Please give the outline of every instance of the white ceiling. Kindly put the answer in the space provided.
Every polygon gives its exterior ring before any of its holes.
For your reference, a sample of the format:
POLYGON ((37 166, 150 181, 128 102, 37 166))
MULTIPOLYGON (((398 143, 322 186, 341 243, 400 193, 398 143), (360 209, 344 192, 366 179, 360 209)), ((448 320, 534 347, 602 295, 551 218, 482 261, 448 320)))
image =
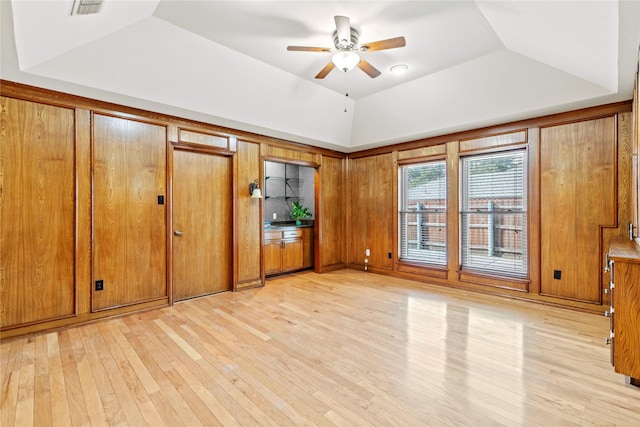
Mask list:
POLYGON ((242 1, 106 0, 100 15, 70 16, 73 0, 1 0, 0 5, 1 21, 1 78, 179 116, 347 152, 367 148, 596 105, 631 99, 640 37, 640 1, 242 1), (313 78, 330 60, 331 53, 286 51, 286 45, 333 47, 334 15, 347 15, 365 43, 404 35, 407 47, 362 54, 383 74, 373 80, 357 68, 347 73, 335 69, 322 81, 313 78), (392 64, 408 64, 409 72, 400 77, 388 72, 392 64))

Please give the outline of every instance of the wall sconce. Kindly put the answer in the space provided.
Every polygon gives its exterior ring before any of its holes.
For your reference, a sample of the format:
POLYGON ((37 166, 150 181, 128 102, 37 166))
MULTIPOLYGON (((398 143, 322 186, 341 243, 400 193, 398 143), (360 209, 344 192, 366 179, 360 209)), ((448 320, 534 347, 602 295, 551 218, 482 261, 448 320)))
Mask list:
POLYGON ((257 178, 254 182, 249 184, 249 190, 251 198, 256 198, 261 199, 262 197, 261 191, 259 187, 258 181, 257 178))

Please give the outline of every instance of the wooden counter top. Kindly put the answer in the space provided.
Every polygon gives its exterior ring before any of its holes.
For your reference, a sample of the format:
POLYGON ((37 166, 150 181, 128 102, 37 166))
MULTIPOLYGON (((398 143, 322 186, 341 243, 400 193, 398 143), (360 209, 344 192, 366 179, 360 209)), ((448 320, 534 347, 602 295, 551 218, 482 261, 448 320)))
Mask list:
POLYGON ((640 263, 640 245, 637 241, 623 240, 617 240, 612 242, 609 252, 609 257, 614 261, 623 261, 633 263, 640 263))

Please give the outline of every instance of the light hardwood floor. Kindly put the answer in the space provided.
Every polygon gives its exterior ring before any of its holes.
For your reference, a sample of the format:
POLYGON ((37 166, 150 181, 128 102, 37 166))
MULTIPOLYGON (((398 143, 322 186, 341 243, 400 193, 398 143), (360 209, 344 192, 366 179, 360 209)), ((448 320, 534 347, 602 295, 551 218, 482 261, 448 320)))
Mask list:
POLYGON ((292 426, 305 425, 372 426, 640 426, 640 389, 625 384, 623 376, 614 374, 603 339, 608 333, 608 320, 598 316, 473 293, 468 293, 372 274, 347 270, 319 275, 305 273, 269 281, 264 288, 221 294, 179 303, 171 307, 123 317, 53 333, 1 343, 1 425, 74 425, 170 426, 189 425, 292 426))

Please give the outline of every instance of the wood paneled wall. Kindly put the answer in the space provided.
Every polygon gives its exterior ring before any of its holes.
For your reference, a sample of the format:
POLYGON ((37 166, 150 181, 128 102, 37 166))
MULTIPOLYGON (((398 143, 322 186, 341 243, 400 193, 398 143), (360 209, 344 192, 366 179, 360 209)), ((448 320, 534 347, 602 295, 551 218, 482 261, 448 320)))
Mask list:
POLYGON ((167 238, 166 203, 159 204, 158 196, 166 198, 166 162, 167 128, 162 126, 94 113, 92 120, 93 135, 92 139, 93 233, 93 267, 92 310, 100 310, 160 299, 167 298, 167 238), (99 280, 103 282, 103 290, 97 290, 94 283, 99 280))
POLYGON ((2 263, 0 271, 0 306, 1 324, 13 327, 68 317, 76 314, 76 298, 77 286, 74 269, 76 242, 74 110, 2 97, 1 101, 0 174, 0 259, 2 263))
POLYGON ((262 218, 261 205, 260 201, 251 198, 249 194, 249 184, 257 180, 261 183, 260 147, 258 143, 247 142, 240 140, 237 144, 236 164, 238 185, 236 189, 236 215, 237 225, 236 229, 238 246, 236 246, 237 274, 236 284, 237 289, 259 286, 262 284, 261 270, 262 218))
POLYGON ((362 268, 366 267, 372 271, 385 270, 393 270, 393 256, 396 251, 393 242, 395 212, 394 207, 395 201, 393 159, 393 154, 382 154, 369 157, 355 158, 350 159, 348 165, 349 174, 348 199, 348 220, 347 231, 348 261, 350 265, 362 268), (365 255, 366 249, 370 249, 370 256, 365 255))
MULTIPOLYGON (((640 244, 640 75, 637 70, 635 81, 633 105, 633 130, 632 143, 633 147, 632 152, 632 207, 633 223, 635 227, 635 233, 636 239, 640 244)), ((640 69, 640 57, 639 64, 637 69, 640 69)))
POLYGON ((631 178, 633 141, 631 103, 621 103, 519 122, 487 129, 482 129, 351 154, 348 161, 349 203, 348 261, 351 268, 364 269, 364 249, 370 248, 369 269, 375 272, 407 277, 427 282, 532 300, 589 311, 599 312, 607 301, 602 292, 604 257, 612 238, 623 235, 632 216, 632 191, 631 178), (529 275, 525 278, 494 277, 459 269, 458 163, 462 155, 508 150, 513 148, 526 148, 528 155, 529 206, 528 219, 528 255, 529 275), (397 247, 397 164, 420 161, 445 155, 447 162, 448 190, 448 260, 446 269, 399 262, 394 252, 392 265, 374 255, 387 253, 397 247), (562 280, 553 280, 553 273, 556 269, 562 271, 562 280))
MULTIPOLYGON (((593 142, 596 155, 586 158, 580 149, 573 150, 581 170, 589 174, 600 168, 609 189, 614 172, 613 208, 607 201, 605 219, 597 223, 601 234, 577 245, 576 251, 604 250, 611 238, 623 235, 637 205, 638 190, 632 188, 633 150, 638 151, 638 126, 632 127, 632 117, 638 122, 638 110, 631 116, 631 103, 621 103, 375 149, 350 155, 116 105, 3 81, 0 87, 2 106, 2 137, 0 149, 0 250, 2 269, 0 291, 2 339, 171 303, 171 205, 158 205, 156 196, 164 194, 170 204, 173 161, 169 146, 217 151, 233 159, 233 289, 262 285, 264 273, 261 269, 262 221, 261 202, 249 197, 248 183, 263 180, 263 159, 281 159, 316 167, 315 270, 320 272, 349 266, 370 271, 413 278, 449 286, 535 300, 599 312, 598 291, 592 283, 587 293, 544 292, 541 278, 558 256, 569 259, 579 253, 542 256, 544 235, 542 218, 548 198, 541 198, 541 187, 556 192, 558 183, 541 175, 547 148, 562 155, 581 131, 591 138, 591 130, 607 122, 605 133, 615 139, 593 142), (465 153, 498 150, 520 143, 528 148, 531 197, 529 223, 531 277, 520 284, 489 277, 466 275, 458 270, 457 175, 459 157, 465 153), (434 270, 397 262, 397 164, 432 156, 446 157, 449 174, 449 257, 446 269, 434 270), (109 291, 95 291, 95 282, 104 273, 141 289, 118 289, 112 296, 109 291), (123 233, 139 243, 117 249, 109 228, 124 227, 123 233), (557 127, 567 135, 548 142, 547 130, 557 127), (119 187, 127 187, 128 198, 116 206, 119 187), (151 285, 142 280, 137 268, 154 276, 151 285)), ((562 174, 577 183, 595 181, 564 168, 562 174)), ((597 205, 591 194, 588 207, 597 205)), ((595 257, 589 266, 595 272, 595 257)))
POLYGON ((600 304, 602 297, 602 287, 600 281, 603 255, 602 238, 602 227, 615 227, 617 220, 616 212, 617 202, 615 167, 616 163, 616 117, 598 119, 549 127, 541 129, 540 146, 540 172, 541 176, 540 193, 541 219, 541 278, 540 293, 544 294, 600 304), (554 278, 554 271, 560 271, 560 278, 554 278))
MULTIPOLYGON (((280 158, 321 168, 323 154, 328 160, 322 174, 327 189, 319 197, 328 208, 324 228, 319 227, 313 240, 338 241, 333 247, 343 247, 343 233, 333 225, 343 220, 344 154, 169 116, 3 81, 0 87, 2 137, 0 148, 0 300, 1 307, 0 332, 2 339, 53 329, 114 315, 166 305, 172 303, 173 243, 172 227, 174 154, 176 150, 207 153, 229 159, 231 167, 225 186, 231 186, 232 201, 225 227, 233 240, 233 288, 237 290, 264 284, 261 266, 262 223, 261 201, 249 197, 249 183, 263 178, 262 161, 266 158, 280 158), (102 280, 104 290, 95 290, 96 280, 102 280)), ((325 252, 328 267, 344 265, 343 251, 325 252)), ((316 179, 316 190, 319 195, 323 185, 316 179)))
POLYGON ((316 191, 318 198, 318 210, 321 216, 316 222, 316 232, 321 238, 315 260, 318 271, 322 272, 346 267, 345 252, 345 234, 346 210, 345 193, 346 189, 345 180, 345 159, 327 156, 323 156, 321 165, 319 169, 320 179, 320 188, 316 191))

